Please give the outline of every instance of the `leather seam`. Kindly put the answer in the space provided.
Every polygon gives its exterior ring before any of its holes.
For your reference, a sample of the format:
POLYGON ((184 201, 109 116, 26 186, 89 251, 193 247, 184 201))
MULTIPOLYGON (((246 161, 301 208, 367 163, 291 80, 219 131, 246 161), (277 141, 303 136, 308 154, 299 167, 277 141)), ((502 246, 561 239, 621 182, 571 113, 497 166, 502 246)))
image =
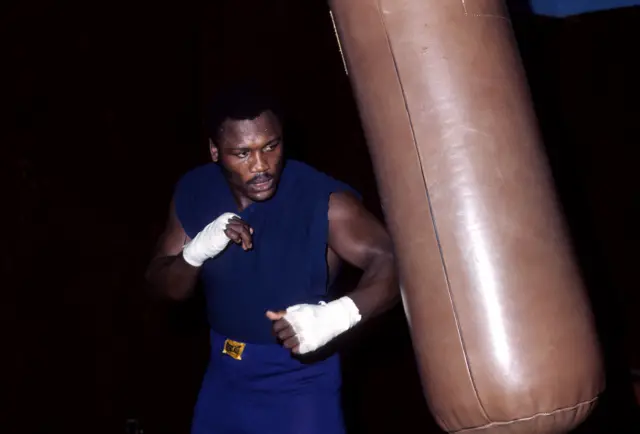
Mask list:
POLYGON ((493 422, 479 427, 471 428, 466 428, 453 432, 452 434, 470 433, 487 429, 497 426, 506 426, 518 423, 535 419, 541 417, 550 416, 559 413, 574 410, 580 407, 592 404, 599 399, 597 395, 596 397, 586 401, 583 401, 575 405, 558 409, 548 412, 540 412, 533 415, 516 419, 509 421, 493 422))
POLYGON ((432 224, 440 257, 449 298, 460 344, 463 350, 464 359, 468 374, 477 403, 480 408, 482 415, 489 424, 493 423, 489 417, 479 396, 479 392, 474 377, 470 364, 465 341, 462 335, 458 314, 452 293, 449 275, 447 265, 444 256, 435 215, 431 200, 423 164, 423 160, 418 146, 412 119, 408 106, 407 97, 400 75, 396 59, 390 39, 381 5, 381 0, 375 0, 379 18, 383 28, 385 37, 392 59, 397 81, 403 96, 403 101, 411 132, 413 144, 416 152, 421 170, 424 187, 431 216, 432 224))

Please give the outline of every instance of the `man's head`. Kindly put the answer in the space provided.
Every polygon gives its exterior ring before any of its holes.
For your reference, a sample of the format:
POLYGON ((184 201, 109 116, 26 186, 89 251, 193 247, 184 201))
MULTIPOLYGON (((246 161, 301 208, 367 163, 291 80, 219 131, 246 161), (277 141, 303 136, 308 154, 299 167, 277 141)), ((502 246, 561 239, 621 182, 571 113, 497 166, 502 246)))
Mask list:
POLYGON ((210 149, 212 160, 221 166, 237 199, 245 206, 251 202, 268 200, 274 195, 284 163, 283 152, 282 127, 279 116, 279 111, 273 101, 252 84, 226 89, 215 101, 207 119, 210 142, 210 149))

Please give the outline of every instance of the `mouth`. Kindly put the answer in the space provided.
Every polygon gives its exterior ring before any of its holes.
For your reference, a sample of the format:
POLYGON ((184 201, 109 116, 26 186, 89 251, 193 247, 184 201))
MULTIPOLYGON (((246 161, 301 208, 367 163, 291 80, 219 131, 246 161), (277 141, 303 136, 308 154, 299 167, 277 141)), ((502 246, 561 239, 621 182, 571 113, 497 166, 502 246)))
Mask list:
POLYGON ((251 189, 258 192, 268 191, 269 190, 273 187, 274 180, 273 178, 263 182, 255 183, 251 184, 251 189))

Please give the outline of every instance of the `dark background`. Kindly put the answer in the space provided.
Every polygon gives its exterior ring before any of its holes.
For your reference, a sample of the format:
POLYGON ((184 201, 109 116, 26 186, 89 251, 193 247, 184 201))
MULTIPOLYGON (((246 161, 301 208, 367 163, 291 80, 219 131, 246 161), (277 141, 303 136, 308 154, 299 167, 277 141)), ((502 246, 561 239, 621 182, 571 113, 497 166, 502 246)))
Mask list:
MULTIPOLYGON (((178 306, 149 302, 141 275, 166 215, 172 186, 180 174, 207 158, 199 117, 201 104, 228 79, 259 75, 281 94, 289 111, 296 155, 361 190, 369 207, 379 215, 375 184, 358 118, 325 4, 321 1, 242 1, 166 4, 159 2, 50 2, 36 0, 8 4, 0 15, 3 81, 1 170, 4 188, 1 311, 2 326, 0 433, 124 433, 125 418, 140 418, 147 434, 187 434, 190 416, 206 361, 207 334, 199 299, 178 306)), ((610 388, 582 433, 636 432, 629 367, 640 368, 640 323, 636 271, 640 200, 638 192, 639 68, 635 62, 640 32, 640 9, 632 8, 560 19, 536 17, 518 8, 514 20, 554 174, 587 280, 606 354, 610 388)), ((353 433, 393 433, 421 431, 437 433, 422 398, 403 315, 399 308, 369 326, 344 350, 347 415, 353 433)))

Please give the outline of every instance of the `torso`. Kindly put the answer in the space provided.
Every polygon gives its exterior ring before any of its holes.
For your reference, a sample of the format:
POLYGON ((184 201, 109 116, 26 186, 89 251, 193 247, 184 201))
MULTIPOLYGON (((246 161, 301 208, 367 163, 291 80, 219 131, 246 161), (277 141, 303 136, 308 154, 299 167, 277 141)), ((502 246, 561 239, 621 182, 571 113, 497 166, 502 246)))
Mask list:
POLYGON ((276 194, 271 200, 253 204, 239 212, 229 189, 217 166, 209 165, 196 169, 183 178, 176 191, 176 211, 187 235, 191 237, 224 212, 235 212, 254 228, 253 242, 254 248, 246 253, 238 245, 231 245, 219 256, 206 262, 202 271, 202 278, 206 294, 209 320, 212 330, 244 342, 268 343, 275 340, 270 331, 270 322, 265 316, 266 310, 282 310, 293 304, 318 302, 327 298, 327 288, 336 276, 340 266, 340 258, 327 246, 328 224, 328 205, 330 194, 335 191, 349 190, 349 187, 301 163, 292 161, 287 164, 276 194))

